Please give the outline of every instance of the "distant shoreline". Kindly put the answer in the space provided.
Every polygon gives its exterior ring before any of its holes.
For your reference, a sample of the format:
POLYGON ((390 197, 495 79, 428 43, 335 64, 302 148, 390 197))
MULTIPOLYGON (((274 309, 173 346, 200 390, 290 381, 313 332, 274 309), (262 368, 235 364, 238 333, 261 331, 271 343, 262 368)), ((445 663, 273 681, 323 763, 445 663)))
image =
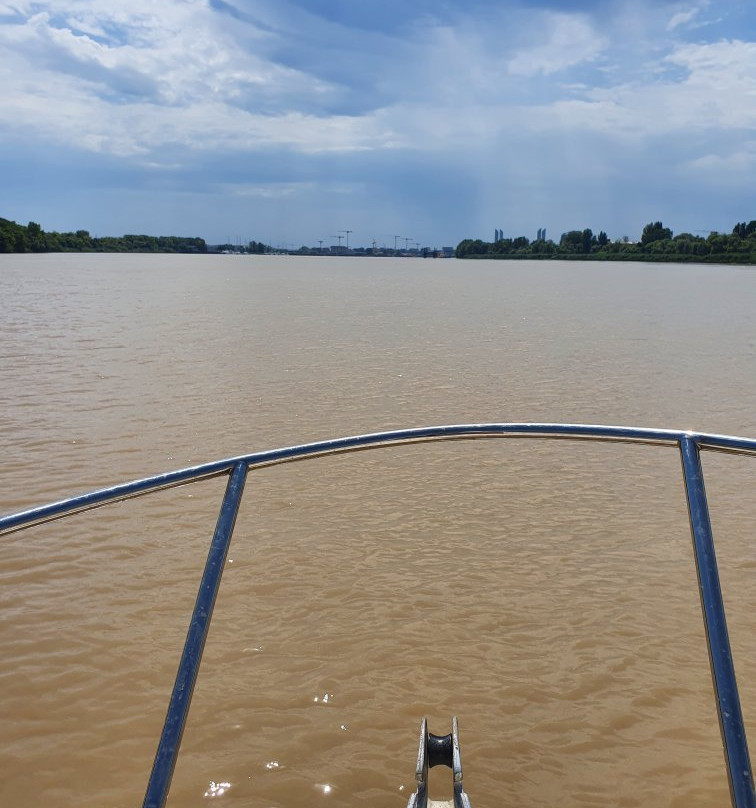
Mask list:
POLYGON ((341 246, 317 249, 302 247, 298 250, 275 250, 263 242, 251 241, 247 244, 208 245, 202 237, 132 235, 95 237, 85 230, 63 233, 44 231, 39 224, 30 221, 26 226, 0 217, 0 253, 82 253, 207 254, 265 254, 278 253, 298 256, 464 258, 475 260, 584 261, 697 264, 756 266, 756 220, 736 224, 730 234, 711 232, 706 238, 688 233, 675 235, 659 221, 646 224, 638 242, 631 242, 628 237, 612 242, 602 230, 596 236, 591 229, 569 231, 561 235, 558 243, 546 238, 546 230, 539 229, 537 238, 531 242, 527 237, 505 238, 497 228, 494 242, 465 239, 454 248, 398 250, 341 246))
POLYGON ((244 245, 221 244, 210 247, 201 237, 167 236, 153 236, 141 234, 129 234, 118 237, 109 236, 101 237, 92 236, 86 229, 69 232, 45 232, 38 223, 31 221, 25 226, 11 220, 0 218, 0 253, 160 253, 205 254, 231 252, 258 254, 269 252, 270 246, 253 240, 244 245))
POLYGON ((458 258, 484 259, 569 260, 721 264, 750 266, 756 264, 756 220, 735 223, 730 235, 711 231, 707 237, 690 233, 673 234, 671 229, 664 226, 661 221, 651 222, 644 227, 639 240, 635 243, 626 236, 617 241, 611 241, 603 230, 596 234, 589 228, 562 233, 558 243, 546 237, 546 229, 539 229, 537 238, 531 242, 526 236, 507 238, 496 228, 494 242, 485 242, 479 239, 465 239, 458 244, 455 253, 458 258))
POLYGON ((474 260, 517 261, 532 261, 537 262, 560 261, 627 263, 662 263, 685 264, 739 266, 756 266, 756 257, 752 256, 746 260, 740 260, 739 256, 729 256, 720 254, 704 256, 677 254, 671 255, 647 254, 615 255, 617 254, 588 254, 519 255, 514 254, 502 255, 466 255, 463 259, 474 260))

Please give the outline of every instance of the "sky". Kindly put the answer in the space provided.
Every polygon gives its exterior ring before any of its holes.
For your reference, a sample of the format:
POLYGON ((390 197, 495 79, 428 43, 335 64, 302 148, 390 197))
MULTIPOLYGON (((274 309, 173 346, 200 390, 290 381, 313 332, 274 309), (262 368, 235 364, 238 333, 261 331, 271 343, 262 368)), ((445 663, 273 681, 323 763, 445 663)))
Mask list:
POLYGON ((555 241, 566 230, 586 228, 636 240, 646 222, 660 220, 675 232, 730 232, 736 222, 756 219, 756 2, 743 0, 191 0, 0 0, 0 217, 62 231, 85 229, 98 236, 127 234, 200 236, 210 243, 261 241, 277 246, 330 245, 349 229, 350 246, 415 242, 430 247, 454 246, 463 238, 493 239, 495 229, 533 239, 542 226, 555 241))

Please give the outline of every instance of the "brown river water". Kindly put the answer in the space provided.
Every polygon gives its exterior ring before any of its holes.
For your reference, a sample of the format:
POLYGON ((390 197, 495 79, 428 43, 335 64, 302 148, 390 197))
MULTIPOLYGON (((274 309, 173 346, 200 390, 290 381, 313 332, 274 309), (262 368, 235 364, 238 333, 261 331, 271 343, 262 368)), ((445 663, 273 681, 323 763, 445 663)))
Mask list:
MULTIPOLYGON (((250 472, 168 805, 281 808, 296 806, 404 808, 412 787, 419 721, 427 714, 432 732, 445 734, 452 714, 459 716, 465 783, 474 807, 537 806, 716 806, 730 803, 700 613, 678 455, 672 448, 500 439, 403 446, 284 465, 250 472)), ((756 436, 756 270, 699 266, 214 256, 0 255, 0 514, 115 483, 237 454, 346 435, 432 424, 523 421, 625 424, 756 436)), ((104 508, 0 539, 0 806, 140 806, 224 485, 220 478, 104 508)), ((756 460, 705 454, 704 467, 747 729, 756 727, 756 460)), ((439 797, 449 792, 444 775, 431 781, 439 797)))

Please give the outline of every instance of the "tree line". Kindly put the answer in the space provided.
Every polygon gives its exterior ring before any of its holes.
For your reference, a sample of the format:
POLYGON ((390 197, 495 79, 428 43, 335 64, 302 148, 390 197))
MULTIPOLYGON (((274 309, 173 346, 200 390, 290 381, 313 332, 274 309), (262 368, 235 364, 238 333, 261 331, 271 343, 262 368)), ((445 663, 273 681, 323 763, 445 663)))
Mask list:
POLYGON ((234 245, 230 243, 220 244, 213 248, 215 252, 243 254, 263 254, 270 253, 272 248, 268 245, 262 242, 258 242, 253 240, 246 245, 234 245))
POLYGON ((736 224, 730 234, 712 232, 707 237, 686 233, 675 234, 658 220, 644 226, 639 242, 631 242, 627 237, 612 242, 603 230, 596 234, 590 229, 569 231, 562 234, 558 243, 542 238, 531 241, 527 237, 503 238, 493 242, 465 239, 456 248, 456 258, 481 258, 504 259, 508 258, 654 261, 750 264, 756 264, 756 220, 736 224))
POLYGON ((129 235, 118 237, 93 237, 86 229, 63 233, 55 232, 45 232, 38 223, 30 222, 25 226, 0 217, 0 253, 47 252, 144 252, 177 253, 206 253, 208 249, 204 239, 196 237, 129 235))

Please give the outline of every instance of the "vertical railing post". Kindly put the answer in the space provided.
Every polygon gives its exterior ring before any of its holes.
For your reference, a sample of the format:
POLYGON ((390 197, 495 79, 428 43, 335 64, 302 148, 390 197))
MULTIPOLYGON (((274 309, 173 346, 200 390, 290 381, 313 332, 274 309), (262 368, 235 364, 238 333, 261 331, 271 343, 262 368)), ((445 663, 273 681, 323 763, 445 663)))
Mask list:
POLYGON ((165 802, 173 773, 217 594, 244 487, 247 471, 246 463, 240 462, 232 469, 227 485, 197 596, 183 651, 144 800, 143 808, 162 808, 165 802))
POLYGON ((713 536, 707 502, 699 448, 694 438, 685 436, 680 440, 680 449, 697 574, 712 676, 727 767, 732 805, 736 808, 755 808, 756 799, 744 725, 738 693, 713 542, 713 536))

